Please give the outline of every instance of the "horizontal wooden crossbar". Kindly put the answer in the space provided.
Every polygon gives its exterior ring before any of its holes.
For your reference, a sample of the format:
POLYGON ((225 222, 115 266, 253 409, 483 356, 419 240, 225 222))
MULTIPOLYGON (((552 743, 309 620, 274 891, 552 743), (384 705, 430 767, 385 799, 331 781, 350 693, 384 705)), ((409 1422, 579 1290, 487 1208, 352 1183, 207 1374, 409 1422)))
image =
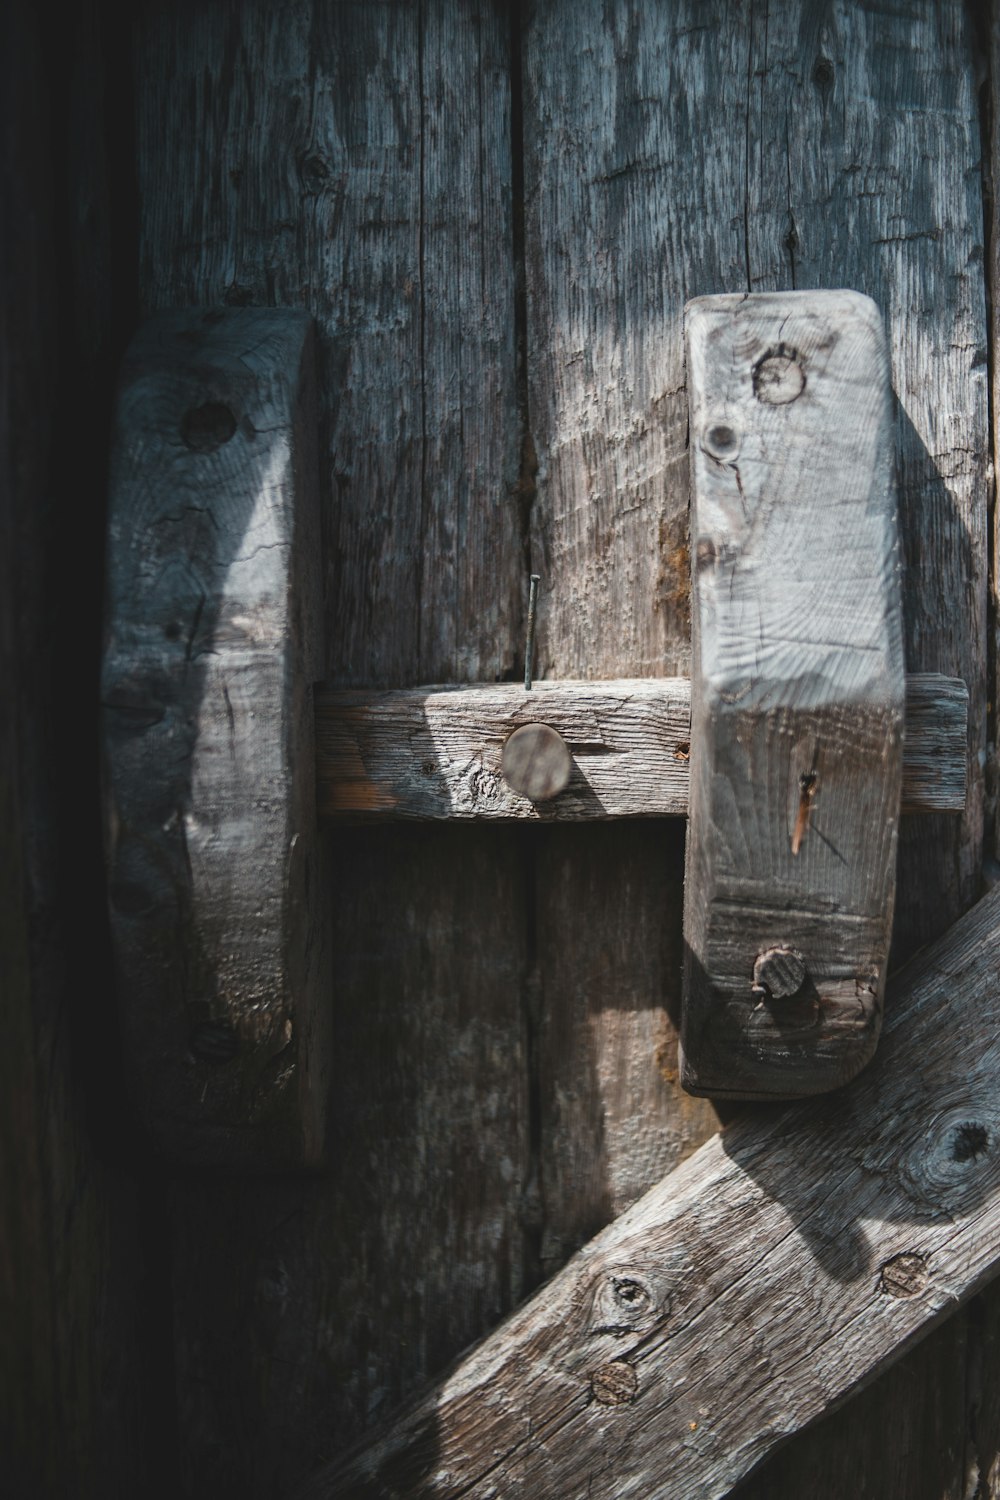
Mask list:
POLYGON ((773 1449, 877 1373, 994 1274, 1000 1262, 1000 986, 1000 896, 992 893, 889 984, 884 1035, 874 1063, 850 1088, 787 1109, 748 1113, 703 1147, 592 1241, 551 1281, 382 1435, 312 1481, 309 1500, 423 1500, 504 1496, 673 1497, 695 1500, 723 1496, 773 1449))
MULTIPOLYGON (((320 686, 315 696, 319 814, 323 817, 351 822, 394 819, 544 820, 567 821, 647 816, 687 815, 691 683, 685 678, 539 682, 527 693, 521 685, 504 684, 377 691, 336 691, 320 686), (574 757, 568 788, 550 802, 535 804, 511 791, 503 780, 500 761, 503 744, 518 726, 540 720, 560 732, 574 757)), ((965 805, 968 695, 963 681, 935 674, 908 675, 903 782, 903 811, 961 812, 965 805)))

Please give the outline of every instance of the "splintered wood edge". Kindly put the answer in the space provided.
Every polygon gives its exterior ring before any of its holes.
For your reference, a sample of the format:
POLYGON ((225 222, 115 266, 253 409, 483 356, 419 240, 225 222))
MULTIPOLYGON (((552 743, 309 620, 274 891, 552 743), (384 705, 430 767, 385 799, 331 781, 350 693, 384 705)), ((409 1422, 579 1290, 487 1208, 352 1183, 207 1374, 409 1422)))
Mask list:
MULTIPOLYGON (((686 678, 540 682, 529 692, 514 684, 376 691, 340 691, 319 685, 315 698, 318 813, 324 820, 350 822, 408 819, 578 821, 626 817, 687 816, 690 738, 690 682, 686 678), (569 786, 553 801, 536 805, 513 792, 503 781, 501 759, 504 743, 520 724, 542 720, 562 735, 574 760, 569 786)), ((961 812, 965 806, 968 693, 963 681, 936 674, 911 674, 907 676, 902 812, 961 812)))
POLYGON ((329 1056, 321 859, 315 807, 312 684, 321 669, 312 320, 304 314, 272 308, 162 314, 140 329, 125 359, 117 404, 109 520, 107 625, 102 685, 106 836, 111 914, 126 1064, 140 1112, 166 1156, 178 1161, 254 1169, 316 1164, 322 1158, 329 1056))
POLYGON ((667 1493, 703 1500, 725 1494, 773 1449, 877 1374, 994 1275, 1000 1259, 1000 983, 994 959, 1000 939, 1000 890, 988 896, 890 983, 886 1024, 877 1058, 849 1090, 736 1122, 683 1163, 591 1242, 564 1269, 383 1431, 312 1479, 302 1500, 411 1500, 507 1493, 611 1496, 667 1493))

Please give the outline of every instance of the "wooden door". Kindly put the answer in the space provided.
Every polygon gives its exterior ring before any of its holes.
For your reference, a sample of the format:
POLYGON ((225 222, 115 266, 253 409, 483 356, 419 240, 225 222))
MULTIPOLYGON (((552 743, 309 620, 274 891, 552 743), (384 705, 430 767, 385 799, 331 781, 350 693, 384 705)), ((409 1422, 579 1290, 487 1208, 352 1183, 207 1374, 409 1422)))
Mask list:
MULTIPOLYGON (((309 309, 319 324, 327 681, 364 687, 511 680, 520 672, 528 572, 542 574, 537 676, 592 678, 684 674, 689 664, 686 420, 681 317, 686 298, 719 291, 850 287, 871 295, 883 311, 893 358, 908 668, 962 676, 970 690, 969 799, 964 817, 911 819, 902 834, 895 944, 900 958, 943 930, 979 895, 990 782, 988 587, 992 514, 989 287, 991 82, 987 33, 972 1, 546 0, 506 5, 483 0, 263 0, 195 5, 147 1, 136 9, 129 66, 134 97, 139 317, 165 307, 271 305, 309 309)), ((560 827, 405 827, 332 831, 335 1071, 330 1169, 312 1178, 199 1176, 150 1167, 168 1234, 170 1339, 180 1492, 188 1496, 281 1496, 375 1425, 717 1128, 716 1110, 680 1092, 675 1068, 684 828, 656 820, 560 827)), ((747 1497, 1000 1495, 996 1295, 984 1294, 844 1409, 795 1441, 746 1486, 747 1497)))

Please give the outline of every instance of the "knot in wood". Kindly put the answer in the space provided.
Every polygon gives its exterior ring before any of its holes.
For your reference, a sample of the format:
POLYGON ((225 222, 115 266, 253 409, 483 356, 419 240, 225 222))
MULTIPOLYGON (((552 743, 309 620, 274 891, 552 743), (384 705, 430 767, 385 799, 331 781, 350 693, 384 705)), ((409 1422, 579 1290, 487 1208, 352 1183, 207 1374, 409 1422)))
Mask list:
POLYGON ((611 1406, 619 1406, 627 1404, 634 1400, 638 1392, 638 1377, 634 1368, 624 1360, 616 1360, 603 1365, 593 1372, 591 1379, 591 1389, 595 1400, 604 1405, 611 1406))
POLYGON ((728 421, 720 420, 710 424, 705 431, 702 441, 703 448, 706 453, 720 463, 732 463, 738 456, 741 445, 741 438, 738 429, 728 421))
POLYGON ((550 800, 562 792, 568 783, 572 768, 572 760, 569 750, 560 734, 548 724, 534 722, 523 725, 508 738, 503 747, 501 761, 504 780, 512 790, 534 802, 550 800))
POLYGON ((229 441, 237 430, 236 420, 230 408, 221 402, 209 402, 186 411, 181 423, 181 435, 185 444, 195 452, 210 453, 229 441))
POLYGON ((880 1280, 880 1290, 887 1295, 897 1298, 909 1298, 918 1295, 928 1285, 929 1275, 926 1257, 922 1254, 913 1252, 905 1252, 892 1257, 882 1265, 880 1280))
POLYGON ((658 1295, 655 1287, 627 1271, 612 1271, 601 1276, 595 1287, 589 1329, 591 1333, 621 1335, 646 1331, 657 1323, 669 1310, 669 1294, 662 1292, 658 1295))
POLYGON ((765 991, 773 999, 790 998, 799 992, 806 980, 807 971, 803 955, 789 946, 779 946, 767 950, 759 955, 755 961, 753 972, 753 987, 755 991, 765 991))
POLYGON ((768 351, 753 367, 752 376, 754 393, 758 401, 771 405, 785 405, 795 401, 806 387, 805 375, 794 351, 779 345, 777 349, 768 351))

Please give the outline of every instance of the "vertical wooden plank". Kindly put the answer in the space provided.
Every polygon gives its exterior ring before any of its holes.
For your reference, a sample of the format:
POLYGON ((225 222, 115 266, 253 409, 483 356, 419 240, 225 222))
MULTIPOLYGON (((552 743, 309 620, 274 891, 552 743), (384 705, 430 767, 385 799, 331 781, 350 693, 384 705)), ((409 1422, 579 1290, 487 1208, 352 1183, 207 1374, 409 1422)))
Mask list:
MULTIPOLYGON (((308 309, 319 324, 320 474, 326 544, 328 679, 344 684, 396 685, 502 677, 516 667, 521 558, 514 336, 508 19, 485 0, 424 0, 415 4, 254 4, 184 8, 156 4, 139 23, 137 70, 144 230, 141 289, 146 306, 271 303, 308 309)), ((494 830, 408 829, 334 834, 329 850, 338 885, 333 907, 334 1119, 330 1173, 294 1187, 275 1181, 205 1187, 179 1181, 172 1196, 178 1376, 184 1481, 190 1495, 271 1495, 343 1444, 513 1305, 523 1289, 522 1199, 527 1166, 522 977, 526 966, 523 863, 515 834, 494 830)))
MULTIPOLYGON (((969 688, 969 797, 961 821, 918 815, 901 825, 894 949, 902 956, 941 932, 978 894, 982 851, 987 650, 987 336, 983 282, 982 146, 976 96, 977 65, 971 8, 953 3, 877 10, 838 4, 777 7, 754 19, 748 129, 755 144, 748 203, 753 288, 848 286, 873 296, 885 316, 896 397, 897 474, 905 565, 903 592, 907 670, 938 670, 962 676, 969 688)), ((767 1465, 747 1493, 756 1499, 800 1492, 831 1500, 857 1490, 921 1500, 950 1500, 970 1492, 965 1453, 968 1413, 949 1394, 966 1386, 965 1312, 871 1388, 767 1465), (926 1412, 910 1442, 885 1443, 894 1410, 926 1412)))
POLYGON ((966 6, 953 0, 948 4, 874 10, 852 6, 788 5, 753 24, 752 83, 747 104, 749 137, 754 143, 747 204, 751 289, 849 287, 873 297, 886 320, 896 404, 896 444, 903 559, 906 669, 959 675, 969 686, 969 781, 965 817, 953 823, 920 816, 902 830, 895 946, 902 957, 944 930, 978 895, 981 864, 986 695, 987 338, 983 273, 983 212, 972 25, 966 6))
POLYGON ((654 838, 645 826, 632 823, 585 827, 552 827, 539 830, 535 879, 538 916, 536 1012, 539 1079, 540 1176, 538 1187, 538 1249, 540 1273, 553 1275, 577 1248, 622 1211, 713 1131, 717 1120, 710 1104, 680 1091, 677 1080, 676 1004, 681 968, 680 922, 663 922, 663 910, 680 912, 683 878, 683 838, 676 822, 659 824, 654 838))
MULTIPOLYGON (((531 436, 539 462, 531 518, 532 568, 541 574, 538 675, 565 677, 661 676, 689 670, 687 407, 683 362, 683 305, 689 296, 745 286, 744 136, 725 126, 746 101, 747 31, 742 12, 702 3, 661 6, 560 1, 528 7, 523 38, 528 367, 531 436)), ((660 822, 619 829, 545 829, 537 869, 539 1134, 542 1265, 547 1272, 718 1127, 712 1104, 684 1096, 676 1073, 676 1022, 680 983, 681 829, 660 822)))
POLYGON ((348 830, 338 836, 334 898, 337 968, 333 1042, 339 1065, 332 1105, 333 1167, 321 1182, 179 1183, 174 1187, 177 1373, 184 1494, 230 1496, 284 1493, 323 1459, 334 1455, 517 1303, 523 1290, 519 1214, 527 1106, 515 1027, 525 960, 524 942, 508 926, 507 909, 522 866, 517 830, 496 830, 469 849, 467 828, 348 830))
MULTIPOLYGON (((685 397, 679 352, 681 306, 692 295, 721 291, 847 286, 874 297, 887 322, 894 376, 904 549, 907 667, 960 674, 971 687, 969 761, 974 790, 959 829, 929 817, 901 836, 897 931, 902 952, 941 930, 976 894, 980 843, 984 692, 985 375, 978 131, 966 14, 960 4, 881 8, 802 2, 779 7, 539 5, 530 7, 525 26, 525 151, 532 434, 539 462, 532 565, 544 575, 539 668, 552 676, 685 670, 687 623, 676 582, 686 575, 685 397), (653 566, 652 541, 667 543, 653 566)), ((601 994, 580 969, 576 1010, 567 980, 542 981, 542 1140, 555 1142, 560 1100, 572 1095, 586 1132, 576 1135, 574 1180, 565 1180, 555 1148, 543 1150, 547 1244, 570 1247, 609 1210, 599 1061, 574 1057, 555 1042, 573 1034, 601 994)), ((845 1494, 858 1443, 873 1455, 874 1488, 898 1460, 871 1412, 894 1409, 891 1392, 884 1408, 862 1398, 831 1419, 821 1461, 786 1473, 783 1493, 845 1494)), ((571 874, 549 895, 542 860, 539 922, 552 951, 578 902, 571 874)), ((937 1437, 903 1470, 943 1496, 958 1472, 927 1457, 937 1437)), ((879 1385, 918 1386, 934 1404, 935 1367, 905 1362, 879 1385)), ((629 869, 641 875, 645 853, 633 828, 629 869)), ((553 840, 598 830, 546 830, 553 840)), ((808 1435, 787 1450, 808 1452, 808 1435)))
POLYGON ((505 26, 487 5, 429 3, 371 6, 363 0, 332 6, 295 0, 276 19, 252 6, 193 7, 178 18, 172 5, 154 5, 141 33, 138 93, 143 198, 141 288, 145 310, 188 305, 273 305, 307 308, 325 333, 321 470, 327 534, 328 679, 368 686, 499 679, 515 664, 519 645, 511 620, 519 597, 521 541, 516 503, 518 445, 499 416, 510 412, 513 352, 509 108, 505 26), (169 162, 155 148, 168 124, 179 150, 169 162))

